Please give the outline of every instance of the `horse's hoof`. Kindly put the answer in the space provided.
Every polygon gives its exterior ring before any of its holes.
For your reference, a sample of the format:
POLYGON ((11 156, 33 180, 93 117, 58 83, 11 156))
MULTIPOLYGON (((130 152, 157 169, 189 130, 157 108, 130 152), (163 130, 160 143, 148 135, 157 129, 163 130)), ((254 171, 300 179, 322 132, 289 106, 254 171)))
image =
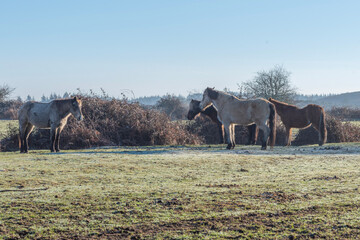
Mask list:
POLYGON ((265 147, 261 147, 261 150, 266 150, 267 149, 266 145, 265 147))
POLYGON ((232 146, 231 145, 227 145, 226 149, 231 150, 232 148, 232 146))
POLYGON ((60 149, 57 149, 56 152, 60 152, 60 149))

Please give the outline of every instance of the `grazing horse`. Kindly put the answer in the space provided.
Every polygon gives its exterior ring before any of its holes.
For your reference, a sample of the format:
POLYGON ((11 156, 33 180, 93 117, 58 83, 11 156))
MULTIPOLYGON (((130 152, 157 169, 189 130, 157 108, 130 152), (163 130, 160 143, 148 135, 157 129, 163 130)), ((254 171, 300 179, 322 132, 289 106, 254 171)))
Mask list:
POLYGON ((281 119, 286 129, 286 146, 291 145, 291 138, 292 128, 306 128, 312 125, 319 133, 319 145, 322 146, 326 142, 327 138, 327 132, 325 118, 325 111, 320 105, 310 104, 301 109, 294 105, 289 104, 269 98, 269 101, 273 103, 276 107, 277 112, 281 119))
POLYGON ((200 109, 204 109, 212 104, 215 107, 218 113, 218 118, 224 126, 228 144, 227 149, 231 149, 235 147, 235 140, 234 131, 235 125, 251 125, 255 123, 257 127, 263 131, 262 150, 266 150, 269 137, 270 139, 270 146, 273 147, 275 143, 276 133, 276 110, 274 105, 265 99, 242 100, 227 93, 215 90, 211 88, 207 88, 204 92, 202 100, 199 105, 200 109), (269 121, 270 128, 266 125, 269 121))
POLYGON ((50 148, 51 152, 60 152, 59 145, 60 134, 67 122, 68 118, 71 114, 80 121, 84 118, 81 111, 82 101, 76 97, 69 99, 62 99, 54 100, 48 103, 42 103, 33 101, 27 102, 21 107, 18 113, 19 122, 20 138, 20 153, 28 153, 28 138, 30 134, 35 127, 43 129, 50 129, 50 139, 51 143, 50 148))
MULTIPOLYGON (((212 105, 208 107, 202 111, 199 105, 200 101, 192 99, 189 105, 189 109, 187 117, 190 120, 194 120, 195 116, 201 113, 209 117, 213 122, 217 124, 219 132, 220 139, 219 144, 225 143, 225 136, 223 124, 219 121, 218 117, 218 113, 216 109, 212 105)), ((255 124, 248 126, 249 137, 247 145, 253 145, 256 143, 258 135, 258 129, 255 124)))

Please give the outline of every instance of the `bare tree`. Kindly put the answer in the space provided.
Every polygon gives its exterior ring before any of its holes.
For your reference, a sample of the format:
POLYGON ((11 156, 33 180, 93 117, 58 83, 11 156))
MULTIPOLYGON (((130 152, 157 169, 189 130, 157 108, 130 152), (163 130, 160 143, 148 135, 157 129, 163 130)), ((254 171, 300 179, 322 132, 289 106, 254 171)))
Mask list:
POLYGON ((184 119, 186 114, 186 109, 183 102, 180 98, 173 95, 168 94, 164 96, 156 103, 156 108, 167 114, 173 120, 184 119))
POLYGON ((256 73, 255 79, 242 83, 239 87, 241 94, 247 97, 262 97, 266 99, 271 98, 282 101, 287 102, 293 102, 296 94, 296 88, 291 85, 290 78, 291 73, 287 71, 281 66, 275 66, 274 68, 268 71, 263 70, 256 73))
POLYGON ((1 86, 0 89, 0 101, 3 101, 10 96, 10 94, 16 89, 9 87, 9 86, 5 84, 6 85, 1 86))

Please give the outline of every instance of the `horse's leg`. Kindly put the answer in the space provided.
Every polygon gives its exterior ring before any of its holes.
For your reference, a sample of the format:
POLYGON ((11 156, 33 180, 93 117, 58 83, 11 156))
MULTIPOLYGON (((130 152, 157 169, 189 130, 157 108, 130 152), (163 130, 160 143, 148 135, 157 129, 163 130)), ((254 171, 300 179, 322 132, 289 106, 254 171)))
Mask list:
POLYGON ((231 129, 230 124, 226 123, 225 125, 224 123, 224 127, 226 139, 228 144, 226 148, 230 150, 232 146, 231 141, 231 132, 230 134, 231 129))
POLYGON ((222 143, 226 143, 226 135, 225 131, 224 126, 225 125, 221 124, 222 139, 222 143))
POLYGON ((24 145, 25 133, 27 125, 27 122, 22 122, 24 121, 19 120, 19 127, 20 143, 20 153, 24 153, 24 145))
POLYGON ((261 129, 263 132, 262 146, 261 150, 266 150, 267 146, 267 142, 269 137, 270 131, 269 127, 265 124, 264 123, 262 124, 257 124, 260 130, 261 129))
POLYGON ((231 141, 231 149, 234 149, 235 145, 235 124, 231 124, 230 127, 231 139, 230 137, 231 141))
POLYGON ((253 124, 253 128, 254 134, 252 145, 255 145, 257 141, 259 130, 259 129, 256 124, 253 124))
POLYGON ((51 152, 55 152, 55 140, 58 129, 57 127, 53 126, 51 126, 50 133, 50 150, 51 152))
POLYGON ((322 136, 320 129, 320 123, 318 124, 313 124, 311 125, 315 128, 314 129, 318 131, 319 141, 319 146, 323 145, 322 140, 323 139, 322 136))
POLYGON ((247 126, 248 130, 248 140, 247 145, 252 145, 256 144, 257 137, 258 133, 258 129, 256 125, 257 124, 254 124, 247 126))
POLYGON ((292 128, 290 127, 286 127, 286 146, 290 146, 291 145, 292 135, 292 128))
POLYGON ((220 139, 219 144, 225 143, 224 142, 224 130, 223 126, 221 122, 219 122, 217 123, 219 132, 220 139))
POLYGON ((64 127, 65 126, 60 126, 57 131, 55 139, 55 148, 56 152, 60 152, 59 143, 60 135, 64 127))
POLYGON ((252 125, 248 125, 250 126, 247 126, 248 132, 248 140, 246 144, 247 145, 251 145, 252 143, 253 134, 255 134, 253 132, 252 125))
POLYGON ((23 147, 24 153, 28 153, 28 139, 30 134, 34 128, 34 125, 33 125, 29 123, 28 123, 25 131, 23 143, 24 149, 23 147))

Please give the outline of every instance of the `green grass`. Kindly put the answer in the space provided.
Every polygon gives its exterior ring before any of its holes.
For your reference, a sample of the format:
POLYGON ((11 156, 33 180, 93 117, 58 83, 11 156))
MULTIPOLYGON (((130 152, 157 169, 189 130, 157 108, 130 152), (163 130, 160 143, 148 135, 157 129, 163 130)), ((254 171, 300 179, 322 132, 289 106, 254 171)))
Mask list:
MULTIPOLYGON (((223 146, 217 146, 192 148, 172 147, 116 148, 73 151, 66 151, 61 154, 50 154, 46 151, 33 151, 29 154, 9 153, 0 153, 0 239, 111 239, 134 238, 160 239, 164 238, 179 239, 226 239, 230 238, 259 239, 294 239, 301 238, 354 239, 360 237, 360 196, 359 192, 360 176, 360 155, 356 154, 317 155, 281 154, 298 148, 277 148, 266 155, 239 154, 242 150, 255 151, 256 147, 241 147, 234 151, 222 151, 223 146)), ((334 144, 330 147, 341 147, 346 149, 347 145, 334 144)), ((360 149, 360 144, 350 144, 353 149, 360 149)), ((308 150, 318 148, 309 145, 308 150)))

